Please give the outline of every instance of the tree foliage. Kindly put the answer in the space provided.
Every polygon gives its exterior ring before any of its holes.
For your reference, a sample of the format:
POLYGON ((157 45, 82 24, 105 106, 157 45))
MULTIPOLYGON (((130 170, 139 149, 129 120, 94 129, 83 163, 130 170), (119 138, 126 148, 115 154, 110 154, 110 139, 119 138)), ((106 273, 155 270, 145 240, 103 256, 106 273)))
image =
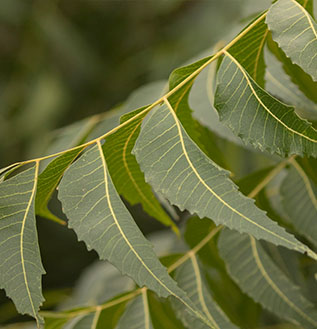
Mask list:
POLYGON ((214 54, 173 71, 166 87, 155 86, 156 100, 133 110, 123 107, 66 128, 64 134, 51 146, 52 154, 14 164, 0 170, 0 286, 13 301, 19 313, 33 316, 39 328, 132 328, 148 329, 171 328, 257 328, 275 314, 280 328, 291 328, 282 321, 304 328, 317 328, 317 310, 311 295, 316 289, 315 277, 317 254, 317 199, 316 162, 317 150, 316 109, 306 104, 315 104, 316 100, 305 88, 316 92, 317 52, 317 33, 312 11, 312 1, 278 0, 266 11, 257 16, 231 41, 222 47, 215 46, 214 54), (65 222, 49 210, 49 202, 56 190, 69 226, 86 245, 89 250, 94 249, 101 259, 109 262, 103 267, 86 274, 74 292, 72 300, 58 311, 39 311, 44 299, 41 289, 41 278, 44 273, 39 250, 35 216, 40 215, 61 224, 65 222), (132 217, 122 198, 131 204, 141 204, 145 212, 172 230, 173 234, 164 233, 158 238, 165 257, 159 257, 132 217), (247 175, 240 180, 235 179, 230 163, 226 164, 225 145, 233 145, 242 157, 245 151, 257 158, 260 153, 270 161, 270 166, 247 175), (198 116, 190 101, 191 94, 206 88, 207 94, 199 100, 206 116, 198 116), (175 206, 190 218, 178 224, 174 217, 175 206), (286 80, 296 92, 296 100, 287 97, 286 80), (269 195, 269 188, 274 189, 279 201, 269 195), (245 317, 238 312, 241 302, 246 311, 245 317), (110 263, 122 274, 113 274, 110 263), (207 71, 207 82, 199 79, 207 71), (274 67, 279 70, 280 76, 274 76, 274 67), (120 123, 114 126, 112 121, 120 118, 120 123), (169 238, 170 246, 163 246, 169 238), (211 121, 208 112, 213 113, 211 121))

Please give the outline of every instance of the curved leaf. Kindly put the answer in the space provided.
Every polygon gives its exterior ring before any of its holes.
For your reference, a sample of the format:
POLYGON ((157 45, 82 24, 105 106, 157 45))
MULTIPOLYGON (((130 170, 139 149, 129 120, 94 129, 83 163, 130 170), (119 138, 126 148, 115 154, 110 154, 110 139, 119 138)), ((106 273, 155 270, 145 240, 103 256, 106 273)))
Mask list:
POLYGON ((288 248, 309 253, 311 257, 316 258, 315 254, 267 217, 264 212, 255 207, 253 201, 239 193, 236 186, 228 178, 228 172, 223 170, 211 161, 191 140, 181 125, 172 109, 166 106, 152 110, 142 129, 133 151, 145 175, 146 180, 158 191, 164 195, 169 201, 182 209, 186 209, 192 213, 197 213, 199 217, 209 217, 217 224, 223 224, 238 231, 250 233, 258 239, 264 239, 278 245, 282 245, 288 248))
POLYGON ((144 237, 118 195, 109 175, 100 140, 97 144, 93 147, 68 168, 61 182, 58 194, 63 206, 64 211, 69 219, 69 226, 75 230, 79 239, 84 241, 89 249, 95 249, 101 259, 107 259, 119 269, 122 274, 126 274, 133 278, 139 286, 145 286, 154 291, 161 297, 173 296, 182 302, 193 315, 200 318, 208 323, 195 309, 190 301, 176 283, 167 273, 166 269, 162 266, 154 252, 151 245, 144 237))
POLYGON ((310 240, 317 245, 317 199, 316 195, 317 191, 317 187, 308 177, 303 169, 295 159, 291 161, 292 166, 289 170, 287 175, 283 181, 281 187, 281 193, 283 200, 284 209, 288 216, 288 217, 297 230, 304 235, 310 240))
POLYGON ((280 317, 287 319, 295 324, 299 324, 305 328, 314 329, 317 327, 317 311, 310 302, 304 298, 298 287, 294 285, 274 263, 269 257, 259 243, 252 237, 245 235, 241 235, 235 232, 228 230, 224 230, 221 234, 218 242, 220 253, 227 265, 229 272, 241 288, 241 289, 266 308, 280 317))
MULTIPOLYGON (((201 272, 201 267, 195 255, 191 253, 190 259, 187 261, 180 267, 176 271, 175 278, 181 288, 186 291, 197 308, 206 315, 213 324, 216 329, 226 328, 227 329, 239 328, 231 323, 225 314, 213 299, 209 292, 208 287, 201 272)), ((185 317, 183 320, 185 325, 189 328, 207 328, 204 325, 200 327, 196 326, 195 327, 189 322, 190 320, 185 317)), ((179 314, 185 316, 186 312, 182 312, 182 308, 178 309, 179 303, 175 304, 175 306, 179 314)))
POLYGON ((0 184, 0 287, 5 289, 7 294, 14 302, 18 311, 23 314, 28 314, 34 317, 39 324, 42 320, 38 313, 39 308, 44 299, 41 290, 41 277, 45 272, 42 265, 39 249, 35 219, 34 204, 38 174, 38 161, 32 167, 0 184))
POLYGON ((317 24, 306 10, 295 0, 280 0, 271 6, 268 12, 266 21, 272 33, 272 37, 276 41, 286 54, 294 63, 299 65, 305 72, 311 75, 314 81, 317 81, 317 24))
POLYGON ((295 113, 292 107, 287 106, 271 96, 264 90, 256 84, 234 57, 227 53, 218 72, 215 105, 220 115, 221 120, 225 122, 235 133, 241 137, 243 141, 263 150, 267 149, 282 155, 289 154, 306 154, 312 156, 317 157, 317 131, 306 121, 299 118, 295 113))

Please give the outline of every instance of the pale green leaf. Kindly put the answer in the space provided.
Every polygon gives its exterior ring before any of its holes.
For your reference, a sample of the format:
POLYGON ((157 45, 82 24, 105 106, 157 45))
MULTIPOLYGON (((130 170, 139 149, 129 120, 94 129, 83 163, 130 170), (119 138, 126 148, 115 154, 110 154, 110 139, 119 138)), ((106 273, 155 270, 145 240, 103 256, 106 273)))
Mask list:
POLYGON ((236 186, 228 178, 228 172, 220 168, 214 163, 194 144, 181 125, 172 109, 166 106, 152 110, 143 126, 133 151, 145 175, 146 180, 158 191, 164 195, 171 203, 177 205, 181 210, 186 209, 192 213, 197 213, 199 217, 207 217, 211 219, 217 224, 223 224, 238 231, 250 233, 258 239, 264 239, 278 245, 282 245, 288 248, 308 253, 311 257, 316 258, 315 254, 267 217, 264 212, 255 207, 253 201, 239 193, 236 186))
POLYGON ((272 37, 279 45, 285 53, 294 63, 298 65, 307 73, 311 75, 314 81, 317 81, 317 27, 316 23, 308 12, 295 0, 280 0, 271 6, 268 12, 266 21, 272 33, 272 37))
POLYGON ((264 90, 256 84, 235 58, 227 53, 219 69, 217 79, 217 87, 215 99, 215 105, 220 115, 221 120, 233 130, 236 135, 240 136, 245 143, 250 144, 263 150, 267 150, 278 153, 283 156, 286 154, 305 154, 317 157, 317 131, 312 127, 310 123, 299 118, 294 111, 294 108, 287 106, 271 96, 264 90))
POLYGON ((145 286, 154 291, 160 296, 165 297, 171 295, 180 300, 193 315, 201 318, 204 322, 209 323, 191 304, 191 302, 167 273, 166 269, 162 266, 154 252, 151 245, 144 237, 118 195, 113 184, 108 171, 101 144, 98 140, 97 145, 92 148, 69 167, 62 180, 59 189, 59 196, 65 213, 69 219, 69 226, 75 230, 79 239, 84 241, 89 249, 95 249, 101 259, 107 259, 119 269, 122 274, 126 274, 133 278, 139 286, 145 286))
MULTIPOLYGON (((282 100, 286 104, 295 106, 295 110, 298 115, 303 118, 310 120, 317 120, 317 104, 310 100, 283 70, 282 65, 269 51, 265 51, 265 56, 267 64, 266 77, 266 89, 269 93, 282 100)), ((305 88, 306 90, 309 88, 305 88)))
POLYGON ((147 292, 146 290, 143 290, 141 294, 133 299, 127 306, 125 311, 119 321, 115 329, 125 329, 129 328, 138 329, 153 329, 149 307, 147 292))
MULTIPOLYGON (((140 169, 135 157, 131 152, 139 133, 144 114, 118 130, 118 131, 106 138, 103 148, 104 154, 107 162, 108 168, 117 191, 132 205, 140 203, 142 204, 144 210, 150 215, 165 225, 170 226, 178 233, 178 229, 171 219, 163 209, 155 197, 150 186, 145 182, 143 173, 140 169)), ((143 108, 140 109, 128 114, 121 119, 121 123, 125 121, 129 118, 145 109, 143 108)))
POLYGON ((35 163, 32 167, 13 177, 5 181, 0 184, 0 283, 0 287, 5 289, 7 294, 14 302, 18 311, 23 314, 28 314, 32 316, 40 323, 41 321, 38 311, 44 299, 41 292, 41 277, 45 272, 42 265, 38 243, 35 219, 34 203, 38 174, 38 163, 35 163))
POLYGON ((317 245, 317 187, 309 178, 303 169, 295 159, 291 161, 292 166, 289 170, 287 175, 283 181, 281 187, 281 192, 284 209, 288 216, 288 218, 297 230, 297 231, 305 236, 310 240, 317 245))
POLYGON ((239 285, 242 290, 263 306, 278 316, 288 320, 295 324, 299 324, 305 328, 314 329, 317 327, 317 310, 313 306, 301 293, 299 289, 274 263, 266 253, 260 243, 250 236, 240 234, 229 230, 226 230, 222 232, 218 243, 221 255, 226 263, 230 274, 239 285))
MULTIPOLYGON (((179 285, 188 295, 200 311, 206 315, 213 324, 216 329, 226 328, 227 329, 239 328, 232 324, 220 307, 215 302, 209 292, 207 284, 202 272, 201 266, 197 258, 194 254, 191 254, 190 259, 188 260, 176 270, 175 278, 179 285)), ((184 322, 188 328, 207 328, 203 323, 201 327, 197 326, 193 327, 189 319, 186 319, 186 313, 182 311, 182 306, 178 311, 179 315, 184 317, 184 322)), ((174 306, 179 309, 179 302, 174 306)))

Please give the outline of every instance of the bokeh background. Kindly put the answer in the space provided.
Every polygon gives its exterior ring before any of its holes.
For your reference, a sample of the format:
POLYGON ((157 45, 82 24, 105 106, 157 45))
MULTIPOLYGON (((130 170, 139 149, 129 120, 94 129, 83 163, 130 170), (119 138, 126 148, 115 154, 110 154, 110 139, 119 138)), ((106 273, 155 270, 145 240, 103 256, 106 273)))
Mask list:
MULTIPOLYGON (((42 155, 47 148, 53 130, 98 113, 109 110, 124 101, 132 91, 148 82, 167 78, 170 72, 220 40, 228 38, 254 14, 267 7, 270 1, 236 0, 85 0, 0 0, 0 168, 14 162, 42 155)), ((44 290, 68 289, 75 283, 83 268, 96 258, 95 252, 87 252, 83 243, 78 243, 75 234, 67 229, 45 219, 38 219, 38 228, 42 258, 47 274, 43 279, 44 290)), ((4 291, 0 291, 0 324, 8 320, 15 321, 15 309, 5 297, 4 291)), ((54 293, 48 300, 54 304, 54 293)), ((156 229, 153 223, 146 230, 156 229)))

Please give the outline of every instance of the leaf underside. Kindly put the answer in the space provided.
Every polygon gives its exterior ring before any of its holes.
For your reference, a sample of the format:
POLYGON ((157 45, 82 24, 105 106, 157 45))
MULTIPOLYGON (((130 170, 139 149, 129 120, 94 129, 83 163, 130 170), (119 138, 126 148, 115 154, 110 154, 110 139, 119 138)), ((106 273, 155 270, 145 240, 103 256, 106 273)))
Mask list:
POLYGON ((233 57, 227 53, 219 69, 217 79, 217 88, 215 98, 215 106, 220 115, 220 119, 227 125, 246 143, 258 148, 279 154, 283 156, 289 154, 307 155, 317 157, 317 131, 305 120, 300 119, 296 114, 293 107, 290 107, 278 101, 257 85, 249 75, 233 57))
POLYGON ((41 290, 41 277, 45 272, 42 265, 38 243, 37 233, 35 219, 34 203, 38 169, 38 164, 34 164, 32 167, 0 184, 0 209, 1 209, 0 222, 0 288, 4 288, 7 294, 14 302, 18 311, 23 314, 28 314, 34 317, 39 324, 42 320, 38 313, 39 308, 44 300, 41 290))
POLYGON ((182 127, 172 110, 165 106, 151 111, 148 118, 144 124, 133 151, 145 175, 146 180, 152 185, 155 190, 161 193, 173 204, 177 205, 181 210, 186 209, 192 213, 197 213, 200 218, 207 217, 211 219, 217 224, 223 224, 240 232, 247 232, 259 239, 264 239, 278 245, 282 245, 288 248, 308 253, 315 258, 315 254, 267 217, 264 212, 260 210, 254 205, 254 201, 244 196, 237 191, 237 187, 228 178, 228 172, 220 168, 207 157, 193 142, 182 127))
POLYGON ((230 274, 235 280, 244 292, 245 292, 264 307, 279 316, 296 324, 299 324, 305 328, 313 329, 317 327, 317 310, 313 306, 301 293, 299 289, 274 263, 267 254, 259 242, 256 241, 253 237, 228 230, 224 230, 221 234, 218 243, 220 254, 225 261, 230 274))
POLYGON ((307 73, 311 75, 314 81, 317 81, 317 24, 306 10, 295 0, 279 0, 273 5, 268 12, 266 21, 272 33, 272 37, 279 45, 292 62, 298 65, 307 73))

